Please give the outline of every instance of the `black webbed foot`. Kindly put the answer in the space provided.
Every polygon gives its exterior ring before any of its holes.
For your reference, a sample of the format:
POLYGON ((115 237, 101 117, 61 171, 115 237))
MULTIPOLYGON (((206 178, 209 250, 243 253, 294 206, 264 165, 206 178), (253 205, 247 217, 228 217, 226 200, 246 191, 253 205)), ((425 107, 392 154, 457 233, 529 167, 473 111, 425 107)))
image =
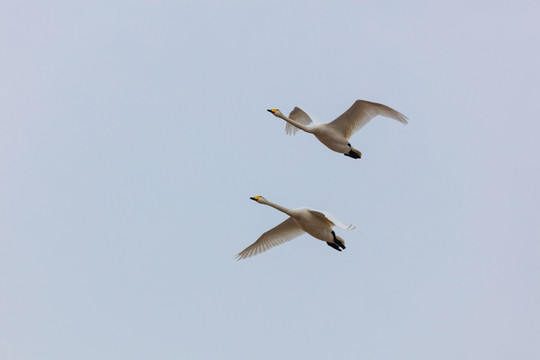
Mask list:
POLYGON ((336 242, 336 244, 343 249, 346 249, 345 245, 338 239, 334 241, 336 242))
POLYGON ((334 231, 330 232, 332 233, 335 244, 339 247, 343 249, 347 249, 346 248, 343 242, 339 240, 335 234, 335 232, 334 231))
POLYGON ((333 248, 338 251, 342 251, 339 247, 339 246, 333 243, 326 242, 328 246, 329 246, 333 248))
POLYGON ((349 153, 345 153, 344 155, 352 158, 357 159, 361 158, 361 155, 358 154, 352 150, 350 150, 349 153))

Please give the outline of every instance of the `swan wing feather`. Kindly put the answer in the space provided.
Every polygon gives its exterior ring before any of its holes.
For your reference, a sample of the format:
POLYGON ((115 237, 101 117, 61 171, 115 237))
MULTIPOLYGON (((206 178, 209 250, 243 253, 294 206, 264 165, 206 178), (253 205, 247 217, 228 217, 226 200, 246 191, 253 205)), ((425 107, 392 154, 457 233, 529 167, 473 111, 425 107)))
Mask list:
POLYGON ((311 212, 317 216, 321 217, 321 216, 325 218, 325 220, 329 222, 331 226, 335 226, 342 229, 347 230, 354 230, 356 227, 352 224, 347 226, 338 219, 333 215, 330 213, 326 211, 314 210, 310 210, 311 212))
POLYGON ((273 228, 262 234, 255 242, 236 255, 237 260, 239 260, 254 256, 291 240, 303 234, 304 232, 296 223, 290 216, 289 218, 273 228))
MULTIPOLYGON (((304 125, 310 125, 312 122, 312 120, 308 114, 304 111, 298 107, 295 107, 291 112, 289 115, 289 118, 295 121, 304 125)), ((289 123, 286 123, 286 128, 285 130, 287 135, 295 135, 296 133, 299 129, 293 125, 289 123)))
POLYGON ((344 135, 347 139, 364 126, 375 117, 379 115, 396 120, 404 124, 408 124, 408 120, 406 116, 396 111, 385 105, 358 99, 351 107, 336 119, 329 123, 330 126, 344 135))

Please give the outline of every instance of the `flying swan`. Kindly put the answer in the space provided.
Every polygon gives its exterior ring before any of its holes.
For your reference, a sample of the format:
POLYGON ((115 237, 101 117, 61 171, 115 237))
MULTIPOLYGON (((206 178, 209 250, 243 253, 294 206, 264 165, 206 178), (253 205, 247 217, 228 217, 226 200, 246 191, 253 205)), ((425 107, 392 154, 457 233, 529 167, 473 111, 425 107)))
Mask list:
POLYGON ((305 233, 307 233, 314 237, 327 243, 327 245, 339 251, 345 248, 345 243, 343 239, 335 234, 332 228, 334 226, 348 230, 354 230, 353 225, 347 226, 328 213, 306 208, 289 209, 269 201, 261 195, 249 198, 259 203, 270 206, 288 215, 287 219, 278 225, 261 235, 258 240, 236 255, 237 260, 244 259, 256 255, 293 239, 305 233))
POLYGON ((272 114, 286 121, 286 133, 293 136, 299 129, 312 134, 327 147, 333 151, 338 152, 355 159, 361 158, 361 152, 352 147, 348 139, 357 131, 367 124, 370 120, 379 115, 393 119, 407 125, 407 117, 400 113, 382 104, 361 100, 357 100, 349 109, 340 116, 331 122, 308 125, 312 123, 312 119, 303 110, 298 107, 294 108, 288 117, 284 116, 279 109, 268 109, 272 114))

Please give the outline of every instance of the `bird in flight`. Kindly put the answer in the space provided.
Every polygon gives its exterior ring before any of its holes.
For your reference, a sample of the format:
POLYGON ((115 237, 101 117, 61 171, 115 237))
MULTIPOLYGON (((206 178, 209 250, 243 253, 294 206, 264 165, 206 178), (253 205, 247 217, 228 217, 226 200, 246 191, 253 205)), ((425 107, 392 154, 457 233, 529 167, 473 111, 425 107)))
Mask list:
POLYGON ((338 251, 345 249, 345 242, 341 237, 337 236, 333 230, 334 226, 347 230, 355 230, 353 225, 346 226, 329 213, 308 208, 303 208, 289 209, 269 201, 261 195, 249 198, 259 203, 270 206, 284 213, 289 216, 286 220, 261 235, 255 242, 236 255, 237 260, 244 259, 266 251, 273 247, 280 245, 293 239, 305 233, 307 233, 319 240, 325 241, 327 245, 338 251))
POLYGON ((327 123, 318 123, 310 126, 313 122, 309 115, 298 107, 294 108, 287 118, 279 109, 268 109, 273 115, 286 121, 286 133, 293 136, 299 129, 312 134, 322 143, 331 150, 338 152, 355 159, 361 158, 361 152, 351 146, 349 139, 353 134, 364 126, 372 119, 379 115, 393 119, 405 124, 408 122, 407 117, 385 105, 358 99, 350 108, 337 118, 331 122, 327 123))

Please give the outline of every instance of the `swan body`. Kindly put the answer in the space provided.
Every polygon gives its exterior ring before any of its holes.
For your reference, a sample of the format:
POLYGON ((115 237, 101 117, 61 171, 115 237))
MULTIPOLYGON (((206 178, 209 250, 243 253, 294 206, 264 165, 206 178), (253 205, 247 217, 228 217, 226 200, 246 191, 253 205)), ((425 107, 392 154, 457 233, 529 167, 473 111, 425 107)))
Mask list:
POLYGON ((379 115, 394 119, 404 124, 408 122, 407 117, 400 113, 382 104, 361 100, 357 100, 347 111, 331 122, 309 125, 313 123, 308 114, 296 106, 287 118, 279 109, 268 109, 272 114, 286 121, 286 133, 293 136, 299 129, 312 134, 322 143, 327 147, 332 150, 353 158, 361 158, 361 152, 351 146, 349 139, 353 134, 367 124, 370 120, 379 115))
POLYGON ((261 196, 249 198, 259 203, 273 207, 290 216, 285 221, 261 235, 259 239, 238 254, 237 259, 239 260, 256 255, 278 245, 282 244, 295 238, 305 233, 309 234, 317 239, 324 241, 331 247, 339 251, 345 248, 345 243, 343 239, 335 234, 335 232, 331 229, 335 226, 349 230, 353 230, 354 226, 347 226, 343 224, 328 213, 306 208, 289 209, 277 204, 271 202, 261 196))

